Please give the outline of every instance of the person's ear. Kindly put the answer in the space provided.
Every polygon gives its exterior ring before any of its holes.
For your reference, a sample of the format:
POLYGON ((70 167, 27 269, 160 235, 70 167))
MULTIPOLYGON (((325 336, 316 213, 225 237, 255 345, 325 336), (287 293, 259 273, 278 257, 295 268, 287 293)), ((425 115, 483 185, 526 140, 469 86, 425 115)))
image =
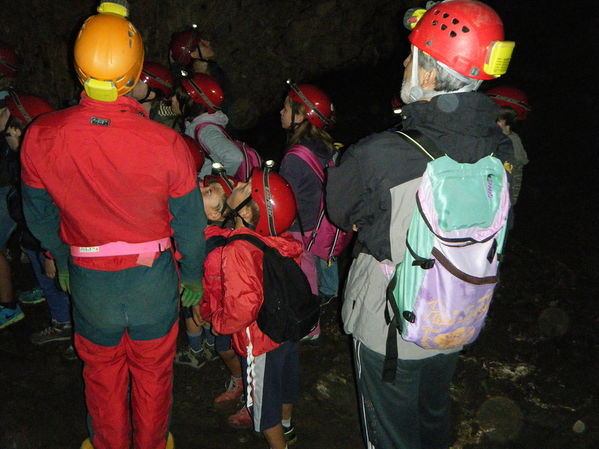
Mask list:
POLYGON ((241 217, 248 223, 254 224, 253 223, 253 214, 251 208, 247 205, 246 205, 238 212, 241 217))
POLYGON ((422 70, 421 83, 420 83, 423 90, 434 90, 436 85, 436 81, 437 71, 433 69, 429 70, 422 70))

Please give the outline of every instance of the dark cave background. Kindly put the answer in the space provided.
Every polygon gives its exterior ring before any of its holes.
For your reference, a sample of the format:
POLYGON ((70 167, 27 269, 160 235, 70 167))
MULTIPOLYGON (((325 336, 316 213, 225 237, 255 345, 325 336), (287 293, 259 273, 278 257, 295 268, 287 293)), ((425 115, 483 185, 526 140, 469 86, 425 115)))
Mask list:
MULTIPOLYGON (((531 161, 525 168, 523 187, 516 211, 516 226, 509 237, 501 286, 480 339, 462 356, 453 394, 455 414, 454 448, 562 448, 599 448, 599 414, 596 407, 599 345, 598 265, 598 170, 597 93, 593 76, 593 59, 599 52, 597 3, 581 2, 488 0, 504 21, 506 39, 517 41, 508 73, 496 81, 483 83, 482 90, 501 84, 515 85, 527 92, 533 110, 519 131, 531 161), (517 402, 524 413, 524 430, 501 440, 481 436, 486 430, 473 417, 483 398, 506 396, 517 402), (544 311, 557 309, 566 312, 570 324, 565 333, 539 332, 544 311), (488 373, 525 367, 527 362, 538 368, 537 374, 501 378, 488 373), (587 424, 587 432, 572 434, 572 424, 579 418, 587 424)), ((129 0, 131 20, 143 35, 147 59, 167 65, 167 52, 171 34, 194 23, 214 41, 219 63, 231 80, 233 102, 231 118, 241 137, 268 157, 281 158, 285 137, 278 122, 287 79, 318 84, 334 99, 338 120, 333 136, 348 145, 369 134, 386 129, 397 121, 391 111, 391 98, 398 93, 409 44, 401 21, 406 8, 424 5, 425 1, 355 0, 129 0)), ((64 435, 72 432, 71 445, 85 437, 80 367, 61 363, 59 350, 39 349, 20 341, 46 324, 47 316, 28 308, 25 327, 0 334, 0 382, 19 392, 18 402, 0 392, 0 448, 64 447, 64 435), (56 403, 64 417, 55 417, 50 402, 56 403), (34 373, 31 368, 43 370, 51 365, 54 371, 34 373), (17 421, 31 413, 33 422, 17 421), (22 436, 35 427, 37 435, 22 436), (2 429, 16 429, 2 435, 2 429)), ((77 98, 81 89, 72 69, 72 48, 74 37, 84 19, 95 12, 96 0, 64 0, 57 3, 39 0, 1 0, 0 39, 16 47, 23 64, 16 87, 20 91, 44 96, 58 108, 77 98)), ((305 350, 310 367, 319 366, 324 373, 302 373, 303 413, 312 413, 313 421, 300 421, 299 430, 304 432, 298 447, 361 447, 349 355, 337 353, 344 344, 335 312, 324 317, 327 338, 317 350, 305 350), (333 409, 319 396, 323 382, 338 398, 333 409), (309 424, 327 435, 307 433, 309 424)), ((176 371, 174 431, 183 447, 262 447, 265 443, 232 433, 212 436, 211 444, 192 438, 197 409, 204 413, 203 398, 194 397, 195 383, 187 371, 176 371)), ((203 414, 201 435, 222 432, 222 419, 203 414)), ((210 389, 220 389, 221 377, 205 381, 210 389)), ((26 282, 17 280, 17 288, 27 288, 26 282)), ((494 414, 508 413, 500 408, 494 414)))

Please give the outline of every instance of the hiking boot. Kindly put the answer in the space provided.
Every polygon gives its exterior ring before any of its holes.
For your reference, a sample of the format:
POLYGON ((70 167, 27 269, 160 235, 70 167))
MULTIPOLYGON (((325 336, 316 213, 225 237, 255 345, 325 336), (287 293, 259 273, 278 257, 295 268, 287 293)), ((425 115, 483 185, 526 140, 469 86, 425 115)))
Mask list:
POLYGON ((13 309, 0 305, 0 330, 19 321, 24 318, 24 314, 18 304, 15 305, 17 306, 13 309))
POLYGON ((45 301, 45 297, 43 295, 43 290, 37 286, 36 288, 23 292, 19 295, 18 299, 21 303, 26 304, 37 304, 45 301))
POLYGON ((317 343, 319 341, 321 330, 320 323, 320 319, 317 323, 317 324, 313 330, 307 335, 300 339, 301 342, 317 343))
POLYGON ((174 359, 174 363, 182 365, 187 365, 194 369, 199 369, 203 367, 206 362, 206 360, 203 349, 197 352, 188 347, 186 350, 181 351, 177 352, 174 359))
POLYGON ((70 361, 78 360, 78 356, 75 350, 73 345, 71 343, 66 349, 63 353, 62 355, 63 359, 70 361))
POLYGON ((291 427, 287 427, 283 426, 284 436, 287 445, 291 445, 295 444, 297 440, 297 436, 293 425, 289 426, 291 427))
POLYGON ((37 333, 32 334, 30 337, 30 342, 36 345, 40 345, 52 342, 61 341, 66 341, 71 339, 72 335, 72 327, 71 323, 59 323, 55 320, 52 320, 51 325, 45 329, 37 333))
POLYGON ((173 434, 169 432, 167 441, 165 449, 175 449, 174 440, 173 434))
POLYGON ((228 417, 227 421, 230 426, 238 429, 242 429, 251 428, 253 425, 253 421, 251 416, 246 406, 245 405, 234 414, 228 417))
POLYGON ((227 390, 214 399, 214 405, 217 407, 227 405, 229 405, 232 401, 236 401, 240 399, 243 393, 243 384, 242 379, 231 376, 228 386, 227 385, 226 389, 227 390))
POLYGON ((219 356, 215 349, 215 345, 214 344, 210 345, 204 341, 203 346, 204 358, 205 356, 206 361, 211 361, 215 360, 219 358, 219 356))
POLYGON ((80 449, 94 449, 92 444, 91 443, 89 438, 87 438, 87 439, 83 441, 80 447, 80 449))
POLYGON ((319 295, 320 301, 320 306, 323 307, 327 305, 337 298, 337 296, 336 294, 332 295, 321 295, 323 294, 319 295))

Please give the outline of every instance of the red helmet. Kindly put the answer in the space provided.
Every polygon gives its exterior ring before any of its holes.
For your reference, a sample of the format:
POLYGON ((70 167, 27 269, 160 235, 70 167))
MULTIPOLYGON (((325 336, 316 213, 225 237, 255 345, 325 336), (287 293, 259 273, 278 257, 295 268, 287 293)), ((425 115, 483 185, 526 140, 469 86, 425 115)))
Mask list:
POLYGON ((0 78, 5 77, 11 78, 15 78, 17 73, 18 67, 18 59, 15 50, 10 46, 4 42, 0 42, 0 78))
POLYGON ((174 61, 178 64, 183 67, 187 66, 191 61, 191 54, 199 45, 201 38, 200 34, 195 28, 173 34, 169 48, 170 48, 170 53, 174 61))
POLYGON ((294 193, 290 185, 283 177, 267 168, 265 170, 257 168, 253 170, 251 177, 252 199, 257 203, 260 213, 260 217, 255 230, 262 235, 267 235, 276 236, 289 229, 295 218, 296 214, 296 201, 294 193))
POLYGON ((238 180, 230 176, 224 175, 224 172, 223 175, 206 175, 203 180, 203 186, 207 186, 213 183, 219 183, 222 187, 227 197, 231 194, 233 188, 238 184, 238 180), (227 180, 226 182, 223 176, 226 176, 227 180))
POLYGON ((471 0, 448 0, 434 5, 419 19, 409 36, 409 40, 413 45, 460 74, 469 78, 484 80, 492 79, 505 73, 511 57, 514 43, 503 41, 504 35, 502 21, 495 11, 485 4, 471 0))
POLYGON ((333 104, 325 93, 318 88, 312 85, 304 84, 299 86, 289 81, 287 82, 290 87, 289 96, 291 100, 304 105, 306 109, 306 116, 309 122, 317 128, 332 127, 335 122, 335 112, 333 104))
POLYGON ((208 112, 212 113, 220 109, 224 99, 224 95, 222 90, 217 81, 209 75, 201 73, 191 75, 191 77, 181 77, 181 83, 185 90, 195 103, 206 105, 208 112))
POLYGON ((195 163, 196 170, 199 171, 202 167, 204 163, 205 159, 204 154, 200 146, 196 141, 196 140, 185 134, 181 134, 193 159, 195 163))
POLYGON ((149 88, 160 92, 163 98, 168 98, 172 95, 174 82, 173 77, 169 70, 167 68, 160 64, 152 62, 144 62, 141 74, 139 80, 148 85, 149 88))
POLYGON ((517 114, 518 120, 525 120, 531 108, 528 102, 528 98, 524 92, 517 88, 509 86, 498 86, 488 90, 486 94, 490 97, 500 106, 504 106, 512 108, 517 114))
POLYGON ((10 95, 6 98, 5 103, 11 115, 20 120, 24 125, 28 125, 34 119, 41 114, 55 110, 47 101, 40 97, 32 95, 20 95, 13 91, 10 91, 10 95))

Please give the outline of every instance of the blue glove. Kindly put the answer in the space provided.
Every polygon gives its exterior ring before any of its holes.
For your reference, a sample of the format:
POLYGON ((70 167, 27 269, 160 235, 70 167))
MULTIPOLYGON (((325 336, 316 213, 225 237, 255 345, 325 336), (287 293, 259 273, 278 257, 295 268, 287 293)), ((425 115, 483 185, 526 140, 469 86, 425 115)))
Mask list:
POLYGON ((181 297, 181 303, 183 307, 190 307, 194 306, 199 303, 203 295, 203 287, 201 283, 197 284, 193 283, 188 283, 184 281, 181 281, 181 286, 183 289, 181 297))

